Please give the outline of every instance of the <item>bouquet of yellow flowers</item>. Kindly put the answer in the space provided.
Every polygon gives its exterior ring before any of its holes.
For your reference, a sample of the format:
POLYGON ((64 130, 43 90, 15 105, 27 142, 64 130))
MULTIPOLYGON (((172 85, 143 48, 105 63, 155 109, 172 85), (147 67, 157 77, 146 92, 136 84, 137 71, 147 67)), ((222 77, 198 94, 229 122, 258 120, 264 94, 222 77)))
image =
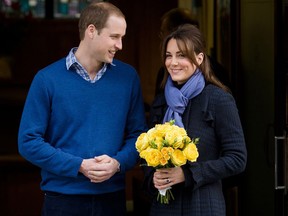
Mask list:
MULTIPOLYGON (((145 133, 143 133, 138 137, 135 145, 140 157, 146 161, 147 165, 153 167, 157 169, 162 168, 169 168, 179 166, 186 164, 187 160, 192 162, 196 161, 199 155, 196 145, 199 141, 199 138, 191 139, 187 134, 184 128, 179 127, 176 125, 174 120, 172 120, 163 124, 158 124, 156 125, 145 133)), ((159 191, 157 201, 159 198, 161 203, 168 204, 170 199, 174 199, 171 188, 167 188, 167 190, 163 191, 159 191)))

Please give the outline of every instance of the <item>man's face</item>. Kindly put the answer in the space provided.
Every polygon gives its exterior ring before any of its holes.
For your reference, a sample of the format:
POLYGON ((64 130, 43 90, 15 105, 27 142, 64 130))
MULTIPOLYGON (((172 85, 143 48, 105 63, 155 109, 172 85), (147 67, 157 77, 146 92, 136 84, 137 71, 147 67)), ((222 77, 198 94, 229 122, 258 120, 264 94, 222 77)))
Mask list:
POLYGON ((111 15, 108 19, 106 25, 100 32, 96 30, 93 40, 92 45, 95 50, 95 54, 98 61, 107 63, 111 63, 117 51, 122 49, 122 40, 126 32, 127 25, 125 20, 123 17, 119 17, 114 15, 111 15))

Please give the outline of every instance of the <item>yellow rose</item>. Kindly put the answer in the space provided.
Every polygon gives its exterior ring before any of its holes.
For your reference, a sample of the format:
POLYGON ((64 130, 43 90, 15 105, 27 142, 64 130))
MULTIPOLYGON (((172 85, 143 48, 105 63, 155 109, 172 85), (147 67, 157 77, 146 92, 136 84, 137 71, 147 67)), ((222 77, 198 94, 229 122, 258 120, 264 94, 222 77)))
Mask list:
POLYGON ((198 150, 195 144, 193 143, 189 143, 185 148, 183 151, 184 154, 188 160, 192 162, 196 161, 199 155, 198 150))
POLYGON ((172 130, 177 131, 177 133, 178 133, 182 136, 186 136, 187 134, 186 130, 183 128, 176 125, 172 125, 171 128, 172 126, 172 130))
POLYGON ((147 154, 149 154, 149 153, 151 149, 151 147, 149 147, 139 153, 139 156, 144 159, 145 159, 147 154))
POLYGON ((150 149, 145 156, 145 159, 149 167, 150 166, 155 167, 159 165, 160 165, 160 160, 162 159, 162 155, 160 151, 156 149, 150 149))
POLYGON ((163 134, 167 133, 168 131, 172 130, 172 126, 169 122, 165 122, 167 123, 157 125, 157 129, 163 131, 163 134))
POLYGON ((149 140, 154 140, 156 131, 155 128, 156 127, 152 128, 147 131, 147 135, 149 138, 149 140))
POLYGON ((139 135, 136 141, 135 145, 138 152, 140 152, 146 149, 149 145, 148 138, 146 133, 143 133, 139 135))
POLYGON ((196 161, 199 155, 197 150, 196 145, 199 141, 199 138, 194 139, 190 139, 185 129, 178 126, 174 125, 174 121, 170 121, 163 124, 158 124, 153 128, 152 128, 145 133, 140 134, 135 144, 137 150, 141 158, 145 159, 148 166, 157 167, 163 167, 180 166, 186 164, 187 160, 192 161, 196 161))
POLYGON ((174 165, 176 166, 180 166, 186 164, 187 159, 186 158, 182 151, 178 149, 174 150, 171 156, 171 160, 174 165))
POLYGON ((160 164, 161 166, 165 166, 168 162, 168 160, 163 157, 160 159, 160 164))
POLYGON ((183 137, 183 141, 184 145, 187 144, 191 143, 192 142, 189 136, 187 136, 187 135, 183 137))
POLYGON ((157 137, 155 141, 154 140, 156 147, 157 145, 157 149, 160 150, 163 148, 163 138, 161 137, 157 137))
POLYGON ((163 157, 167 160, 171 159, 170 158, 170 156, 173 152, 174 151, 173 148, 169 147, 164 147, 161 149, 161 153, 163 157))
POLYGON ((165 136, 165 134, 171 130, 171 126, 168 124, 158 124, 155 126, 155 130, 157 131, 157 136, 162 138, 162 140, 165 136))
POLYGON ((186 137, 187 135, 187 134, 184 128, 181 128, 175 125, 173 125, 171 126, 172 130, 168 131, 170 132, 166 134, 165 139, 169 144, 169 146, 171 146, 176 149, 179 148, 183 148, 184 146, 183 137, 186 137))

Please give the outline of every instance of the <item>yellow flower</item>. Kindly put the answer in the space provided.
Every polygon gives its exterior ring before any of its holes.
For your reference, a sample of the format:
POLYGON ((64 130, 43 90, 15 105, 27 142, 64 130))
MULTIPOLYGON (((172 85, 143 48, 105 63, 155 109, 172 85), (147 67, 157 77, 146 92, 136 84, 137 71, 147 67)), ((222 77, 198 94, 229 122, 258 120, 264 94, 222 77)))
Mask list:
POLYGON ((187 134, 184 128, 181 128, 177 126, 173 125, 172 125, 170 130, 169 133, 166 133, 165 138, 165 139, 170 145, 171 146, 175 149, 179 148, 183 148, 184 146, 183 137, 186 137, 187 135, 187 134))
POLYGON ((140 152, 146 149, 149 145, 148 138, 146 133, 142 133, 142 135, 141 133, 139 137, 138 137, 135 145, 138 152, 140 152))
POLYGON ((145 159, 147 163, 148 166, 156 167, 160 165, 160 160, 162 159, 162 155, 160 151, 156 149, 152 149, 152 147, 146 155, 145 154, 145 159))
MULTIPOLYGON (((187 160, 192 161, 196 161, 198 157, 198 151, 195 145, 199 142, 199 138, 193 139, 190 138, 184 128, 174 125, 175 121, 172 120, 163 124, 158 124, 153 128, 142 134, 138 137, 135 145, 140 157, 146 161, 147 165, 156 168, 170 167, 181 166, 186 164, 187 160)), ((164 195, 158 193, 157 199, 162 203, 168 204, 170 199, 174 199, 172 192, 168 189, 164 195)))
POLYGON ((149 138, 149 140, 152 140, 156 138, 157 137, 157 133, 156 135, 157 131, 154 129, 156 128, 152 128, 147 131, 147 135, 149 138))
POLYGON ((150 147, 146 148, 146 149, 141 151, 139 154, 140 157, 144 159, 146 158, 146 155, 148 155, 152 148, 150 147))
POLYGON ((186 135, 186 136, 183 137, 183 141, 184 145, 187 144, 191 143, 191 141, 190 137, 186 135))
POLYGON ((163 138, 165 136, 166 130, 163 126, 162 128, 163 125, 158 124, 153 128, 151 129, 147 132, 150 138, 154 139, 157 138, 163 138))
POLYGON ((161 160, 160 158, 160 164, 161 166, 165 166, 168 162, 168 161, 165 157, 162 156, 161 160))
POLYGON ((163 147, 161 150, 161 152, 163 156, 166 160, 169 160, 170 159, 170 155, 173 153, 174 149, 171 147, 163 147))
POLYGON ((185 164, 186 164, 187 160, 185 156, 181 150, 177 149, 175 150, 174 150, 171 156, 171 160, 174 165, 177 166, 181 166, 185 164))
POLYGON ((193 143, 189 143, 185 148, 183 151, 183 152, 187 159, 188 160, 192 162, 196 161, 199 155, 196 145, 192 142, 193 143))
POLYGON ((155 141, 154 141, 156 146, 158 150, 161 150, 163 147, 163 138, 161 137, 157 137, 155 141))

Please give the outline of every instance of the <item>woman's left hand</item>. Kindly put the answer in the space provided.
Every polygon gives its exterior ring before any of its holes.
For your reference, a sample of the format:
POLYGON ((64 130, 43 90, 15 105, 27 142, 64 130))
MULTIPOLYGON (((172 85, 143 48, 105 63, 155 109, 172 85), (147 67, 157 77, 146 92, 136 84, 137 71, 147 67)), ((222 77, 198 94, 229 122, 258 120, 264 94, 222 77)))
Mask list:
POLYGON ((161 190, 171 186, 185 181, 185 179, 183 171, 181 167, 175 167, 171 168, 165 168, 157 169, 155 173, 154 172, 153 180, 154 186, 159 190, 161 190))

